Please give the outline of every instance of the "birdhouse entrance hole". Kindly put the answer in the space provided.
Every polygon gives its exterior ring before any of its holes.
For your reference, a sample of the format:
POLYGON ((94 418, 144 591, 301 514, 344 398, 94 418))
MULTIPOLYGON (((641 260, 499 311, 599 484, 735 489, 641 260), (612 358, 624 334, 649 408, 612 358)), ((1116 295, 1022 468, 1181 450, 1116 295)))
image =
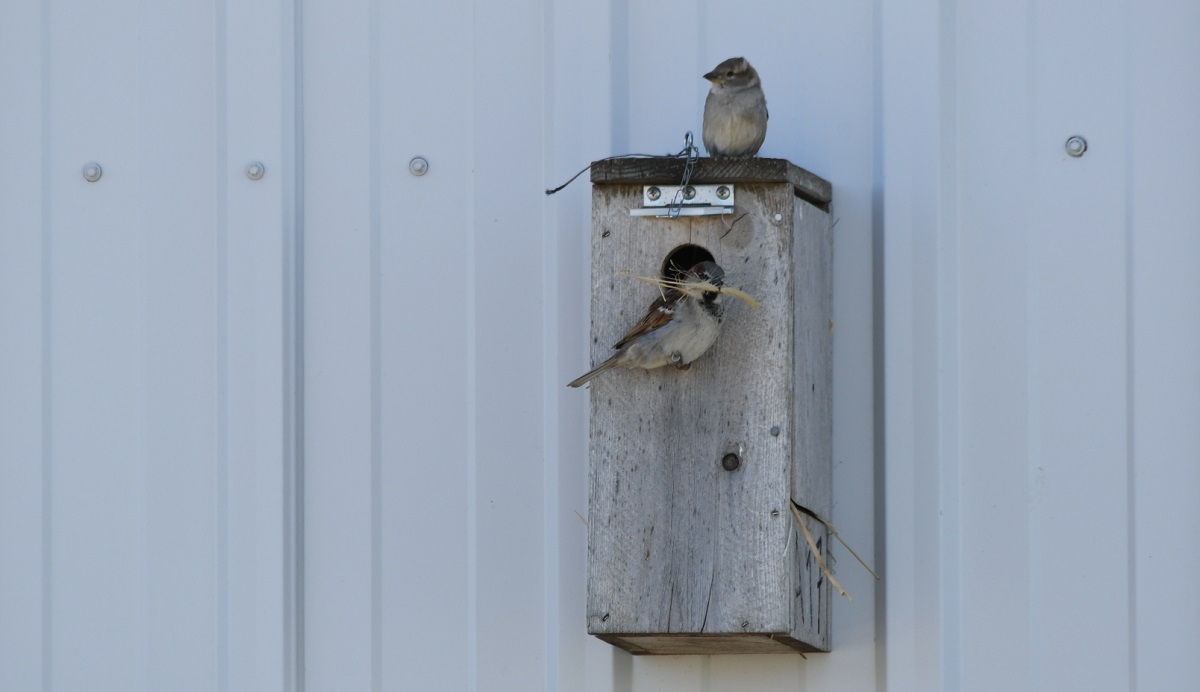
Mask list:
POLYGON ((661 272, 662 278, 670 280, 680 280, 685 272, 699 263, 706 261, 715 261, 714 255, 700 245, 686 244, 675 248, 667 255, 663 262, 661 272))

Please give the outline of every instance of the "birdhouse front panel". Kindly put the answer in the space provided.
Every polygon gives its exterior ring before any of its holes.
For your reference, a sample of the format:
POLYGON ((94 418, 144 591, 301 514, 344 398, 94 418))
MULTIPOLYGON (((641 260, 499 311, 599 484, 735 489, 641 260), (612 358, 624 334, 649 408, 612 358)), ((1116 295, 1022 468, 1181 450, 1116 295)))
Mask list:
MULTIPOLYGON (((757 302, 758 309, 731 294, 721 294, 721 331, 714 345, 688 366, 651 369, 613 368, 591 379, 588 632, 635 653, 787 652, 828 649, 828 590, 790 509, 795 491, 824 517, 829 511, 829 387, 828 214, 801 198, 788 180, 737 183, 735 208, 730 214, 669 219, 630 215, 644 202, 643 184, 598 184, 593 187, 592 366, 612 356, 613 347, 668 289, 635 278, 669 278, 701 261, 713 261, 724 270, 723 285, 739 289, 757 302), (798 339, 821 341, 798 348, 798 339), (796 300, 801 289, 814 295, 796 300)), ((811 525, 814 535, 824 537, 824 528, 811 525)))

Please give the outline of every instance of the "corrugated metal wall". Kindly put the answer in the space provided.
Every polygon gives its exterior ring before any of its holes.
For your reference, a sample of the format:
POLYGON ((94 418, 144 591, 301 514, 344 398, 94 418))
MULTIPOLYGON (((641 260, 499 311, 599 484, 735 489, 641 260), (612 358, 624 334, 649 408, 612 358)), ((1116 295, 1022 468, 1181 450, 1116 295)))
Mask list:
POLYGON ((0 690, 73 689, 785 690, 1188 689, 1200 686, 1197 509, 1200 486, 1200 310, 1200 203, 1192 192, 1200 182, 1200 10, 1189 2, 1011 3, 627 3, 227 3, 190 6, 48 1, 0 10, 0 690), (632 658, 584 635, 586 394, 562 386, 586 367, 589 197, 584 180, 548 200, 541 194, 591 160, 614 153, 675 151, 700 124, 706 69, 735 53, 748 55, 762 74, 773 116, 763 155, 786 157, 832 181, 835 189, 835 524, 885 569, 882 588, 846 559, 838 573, 856 600, 835 603, 832 655, 632 658), (1066 157, 1062 142, 1078 133, 1090 143, 1082 159, 1066 157), (414 155, 429 160, 426 176, 408 173, 414 155), (82 177, 87 162, 104 169, 96 183, 82 177), (252 161, 266 166, 260 181, 244 174, 252 161))
POLYGON ((5 3, 0 9, 0 397, 0 690, 282 689, 295 677, 294 520, 296 329, 293 253, 296 203, 294 77, 291 20, 280 7, 122 2, 5 3), (241 172, 252 159, 266 163, 266 177, 254 183, 241 172), (97 182, 87 182, 81 172, 92 161, 102 168, 97 182))
POLYGON ((1200 101, 1200 5, 1164 2, 1033 3, 923 3, 884 10, 884 172, 887 506, 887 678, 898 689, 1013 689, 1180 690, 1200 688, 1200 601, 1193 584, 1200 567, 1200 511, 1192 500, 1200 490, 1200 319, 1200 196, 1200 136, 1194 126, 1200 101), (1069 157, 1063 144, 1072 136, 1084 136, 1089 148, 1081 158, 1069 157))

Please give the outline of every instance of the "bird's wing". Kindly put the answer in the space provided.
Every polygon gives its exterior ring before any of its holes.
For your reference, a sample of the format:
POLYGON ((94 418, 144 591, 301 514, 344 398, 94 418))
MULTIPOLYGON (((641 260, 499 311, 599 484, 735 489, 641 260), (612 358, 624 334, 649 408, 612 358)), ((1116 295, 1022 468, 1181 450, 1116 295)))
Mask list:
POLYGON ((670 322, 675 308, 681 299, 687 296, 676 291, 668 291, 665 296, 661 296, 654 301, 644 317, 627 332, 612 348, 619 349, 635 339, 662 327, 670 322))

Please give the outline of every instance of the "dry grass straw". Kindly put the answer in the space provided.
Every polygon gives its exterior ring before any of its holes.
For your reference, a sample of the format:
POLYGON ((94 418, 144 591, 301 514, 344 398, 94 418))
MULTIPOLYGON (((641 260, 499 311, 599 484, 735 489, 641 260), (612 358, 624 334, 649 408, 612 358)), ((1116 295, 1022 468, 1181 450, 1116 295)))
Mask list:
POLYGON ((819 567, 830 582, 848 601, 853 599, 838 582, 826 565, 806 524, 803 517, 808 516, 821 523, 859 562, 877 581, 881 578, 850 545, 841 537, 835 526, 821 517, 811 510, 803 507, 792 501, 791 510, 816 560, 819 567))
POLYGON ((792 501, 791 506, 792 512, 821 571, 833 586, 839 591, 839 594, 852 602, 852 598, 836 579, 828 568, 805 521, 796 504, 792 501))
POLYGON ((655 285, 661 288, 668 288, 680 291, 692 297, 697 297, 706 292, 714 292, 732 296, 746 302, 752 310, 759 310, 759 303, 748 294, 738 288, 730 286, 718 286, 708 281, 690 281, 642 277, 625 272, 621 273, 626 276, 655 285))
POLYGON ((809 509, 800 506, 793 502, 794 507, 794 511, 798 511, 813 518, 825 526, 830 533, 843 545, 876 580, 880 580, 880 577, 865 561, 840 535, 836 527, 809 509))

